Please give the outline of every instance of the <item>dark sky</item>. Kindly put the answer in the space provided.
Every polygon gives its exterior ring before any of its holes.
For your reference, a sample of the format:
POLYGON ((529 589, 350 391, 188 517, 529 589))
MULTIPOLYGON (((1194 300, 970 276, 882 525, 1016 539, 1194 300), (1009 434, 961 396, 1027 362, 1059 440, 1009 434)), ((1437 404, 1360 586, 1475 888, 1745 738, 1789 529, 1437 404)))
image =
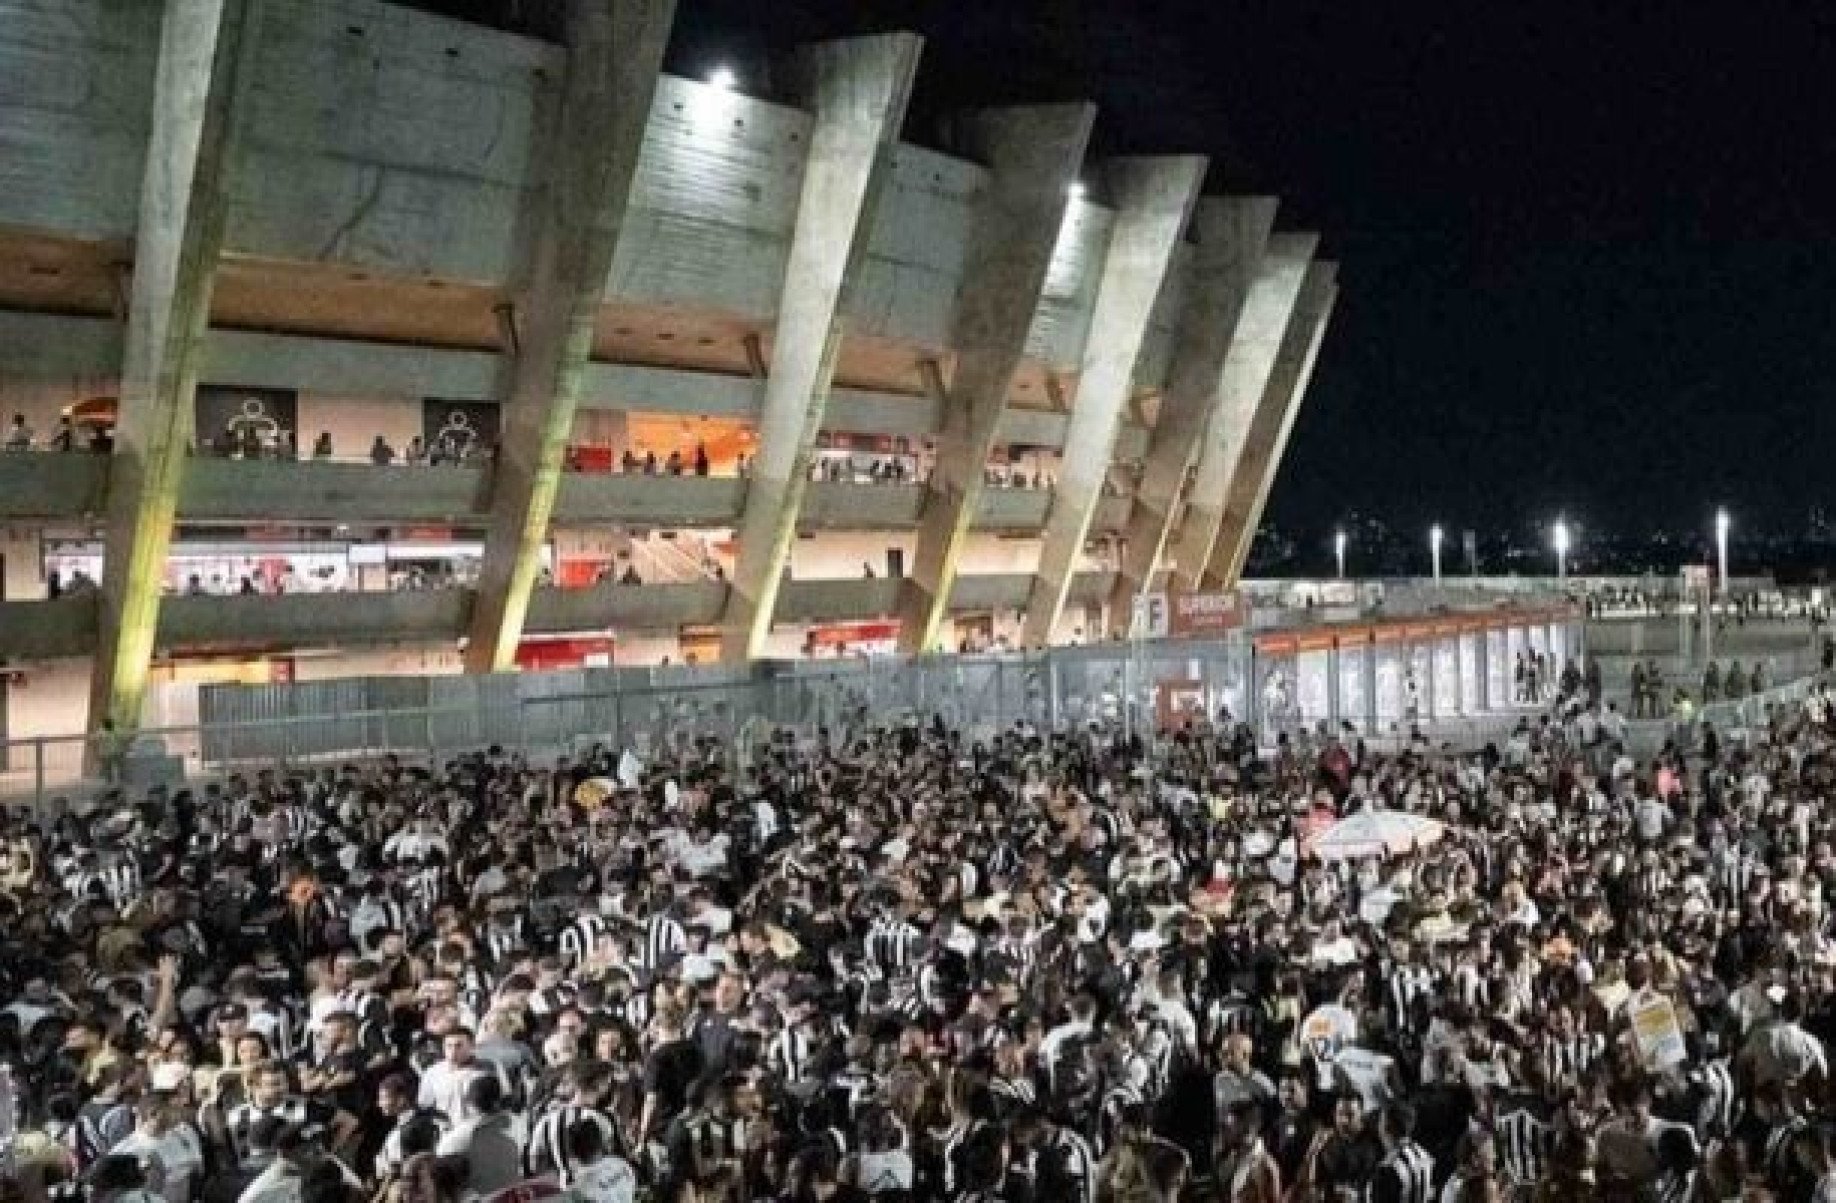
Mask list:
MULTIPOLYGON (((920 141, 952 105, 1087 97, 1100 105, 1096 151, 1209 153, 1212 191, 1261 190, 1282 196, 1282 227, 1318 229, 1342 266, 1339 308, 1271 504, 1270 518, 1317 529, 1351 508, 1401 523, 1493 528, 1560 508, 1594 529, 1698 528, 1718 502, 1747 519, 1800 526, 1808 506, 1821 502, 1836 426, 1836 5, 1755 0, 1470 0, 1437 4, 1299 0, 680 0, 671 69, 697 75, 726 60, 757 80, 774 50, 810 38, 908 27, 928 38, 909 134, 920 141)), ((426 0, 453 10, 519 0, 426 0)))

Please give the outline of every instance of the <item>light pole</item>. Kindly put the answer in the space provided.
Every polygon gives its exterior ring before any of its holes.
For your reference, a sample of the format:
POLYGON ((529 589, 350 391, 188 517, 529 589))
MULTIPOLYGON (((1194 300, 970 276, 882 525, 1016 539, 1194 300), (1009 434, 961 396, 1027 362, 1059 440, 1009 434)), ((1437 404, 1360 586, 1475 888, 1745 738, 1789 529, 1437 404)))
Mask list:
POLYGON ((1566 581, 1567 555, 1569 549, 1570 531, 1564 519, 1557 519, 1553 529, 1553 543, 1557 558, 1558 581, 1566 581))
POLYGON ((1347 536, 1345 531, 1339 529, 1335 534, 1334 543, 1337 572, 1337 579, 1344 580, 1346 573, 1346 562, 1347 536))
POLYGON ((1717 592, 1723 597, 1727 596, 1729 577, 1728 542, 1731 525, 1731 520, 1726 508, 1720 508, 1716 513, 1715 524, 1718 564, 1717 592))
POLYGON ((1442 583, 1442 547, 1444 535, 1443 528, 1438 524, 1431 526, 1430 541, 1432 561, 1432 571, 1434 582, 1437 587, 1442 583))

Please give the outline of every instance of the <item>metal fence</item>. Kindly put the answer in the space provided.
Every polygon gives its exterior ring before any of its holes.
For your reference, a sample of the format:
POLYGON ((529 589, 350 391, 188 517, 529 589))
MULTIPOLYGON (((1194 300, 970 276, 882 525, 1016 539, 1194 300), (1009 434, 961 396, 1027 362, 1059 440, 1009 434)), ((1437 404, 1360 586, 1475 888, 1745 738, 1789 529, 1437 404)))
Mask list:
MULTIPOLYGON (((451 677, 377 677, 259 686, 200 686, 196 724, 144 730, 121 768, 129 784, 262 766, 324 764, 391 754, 431 762, 493 745, 537 756, 569 751, 584 741, 631 747, 714 736, 736 751, 771 728, 828 729, 839 737, 872 725, 933 716, 979 737, 1022 721, 1047 731, 1096 722, 1147 733, 1172 715, 1195 710, 1251 722, 1266 743, 1299 728, 1344 723, 1374 738, 1404 737, 1416 725, 1435 738, 1481 743, 1508 730, 1518 716, 1541 706, 1469 680, 1484 667, 1484 649, 1454 639, 1390 643, 1381 650, 1334 649, 1325 659, 1259 653, 1246 632, 1219 639, 1132 641, 1019 654, 761 663, 736 669, 714 666, 646 669, 598 668, 554 673, 451 677), (1424 686, 1419 705, 1402 688, 1418 672, 1424 686)), ((0 797, 37 799, 94 786, 99 766, 82 736, 0 743, 0 797)), ((1545 623, 1500 646, 1580 649, 1545 623)))

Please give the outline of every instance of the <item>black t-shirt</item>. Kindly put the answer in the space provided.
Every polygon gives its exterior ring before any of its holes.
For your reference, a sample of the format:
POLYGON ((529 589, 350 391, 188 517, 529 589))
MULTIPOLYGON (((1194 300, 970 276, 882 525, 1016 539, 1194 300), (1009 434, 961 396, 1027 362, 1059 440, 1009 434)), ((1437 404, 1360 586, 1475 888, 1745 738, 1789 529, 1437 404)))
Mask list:
POLYGON ((694 1042, 686 1039, 676 1039, 660 1045, 651 1052, 646 1062, 644 1084, 645 1092, 657 1096, 656 1123, 674 1116, 685 1106, 689 1086, 702 1074, 703 1058, 700 1050, 694 1042))
POLYGON ((699 1013, 695 1022, 693 1039, 701 1055, 703 1063, 708 1069, 718 1071, 725 1068, 732 1056, 736 1035, 731 1016, 710 1008, 699 1013))
POLYGON ((352 1049, 317 1060, 313 1067, 320 1073, 330 1076, 350 1075, 350 1081, 344 1085, 317 1093, 314 1098, 325 1105, 355 1116, 363 1114, 367 1104, 369 1079, 367 1068, 369 1058, 363 1049, 352 1049))
POLYGON ((1327 1139, 1317 1159, 1317 1178, 1320 1184, 1329 1187, 1347 1187, 1362 1190, 1369 1182, 1379 1162, 1379 1151, 1375 1142, 1363 1136, 1348 1140, 1335 1133, 1327 1139))
POLYGON ((1283 1182, 1292 1183, 1298 1180, 1316 1129, 1314 1119, 1304 1112, 1296 1113, 1283 1111, 1271 1124, 1266 1144, 1279 1165, 1283 1182))

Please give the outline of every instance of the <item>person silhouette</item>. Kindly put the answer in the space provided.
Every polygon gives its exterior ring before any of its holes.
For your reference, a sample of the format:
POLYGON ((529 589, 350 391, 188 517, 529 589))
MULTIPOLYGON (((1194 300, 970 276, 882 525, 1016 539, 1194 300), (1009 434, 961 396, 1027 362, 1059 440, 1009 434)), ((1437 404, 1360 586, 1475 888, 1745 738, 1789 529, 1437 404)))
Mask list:
POLYGON ((267 410, 264 400, 257 396, 247 396, 241 402, 238 412, 231 416, 226 424, 231 446, 240 449, 244 455, 259 454, 261 449, 274 446, 279 442, 280 424, 267 410))
POLYGON ((472 455, 479 437, 470 415, 464 411, 455 409, 448 412, 444 423, 434 437, 434 447, 441 460, 462 464, 472 455))

